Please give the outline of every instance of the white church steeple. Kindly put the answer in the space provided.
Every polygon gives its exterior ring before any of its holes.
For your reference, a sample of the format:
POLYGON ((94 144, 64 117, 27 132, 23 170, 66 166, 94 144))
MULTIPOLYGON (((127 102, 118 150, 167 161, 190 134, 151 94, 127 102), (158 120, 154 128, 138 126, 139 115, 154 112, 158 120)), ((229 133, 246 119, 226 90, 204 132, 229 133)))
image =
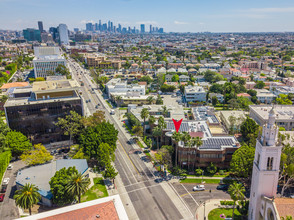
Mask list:
POLYGON ((255 156, 253 164, 252 180, 251 185, 248 219, 253 220, 260 219, 262 216, 261 197, 264 196, 271 198, 276 196, 277 186, 278 185, 279 169, 281 153, 281 146, 276 146, 277 142, 278 134, 278 128, 275 124, 276 114, 273 107, 269 113, 269 118, 267 123, 263 127, 262 133, 261 137, 257 139, 255 151, 255 156))

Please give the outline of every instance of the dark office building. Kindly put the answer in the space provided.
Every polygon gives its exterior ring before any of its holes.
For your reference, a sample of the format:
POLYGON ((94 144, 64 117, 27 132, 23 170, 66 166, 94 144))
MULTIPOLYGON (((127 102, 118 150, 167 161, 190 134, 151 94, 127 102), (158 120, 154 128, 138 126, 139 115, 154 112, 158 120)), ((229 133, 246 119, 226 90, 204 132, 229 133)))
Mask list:
POLYGON ((8 99, 4 106, 6 115, 7 122, 11 130, 20 131, 30 139, 34 143, 41 143, 46 144, 52 142, 67 140, 69 137, 64 135, 60 128, 55 125, 59 117, 64 117, 72 110, 77 112, 78 114, 83 115, 83 110, 82 99, 76 90, 78 87, 78 83, 68 80, 59 80, 55 81, 35 82, 32 88, 18 89, 18 91, 13 94, 13 98, 8 99))
POLYGON ((42 21, 38 21, 38 26, 39 30, 41 33, 44 32, 43 26, 43 22, 42 21))
POLYGON ((41 34, 40 30, 30 28, 26 28, 28 29, 23 30, 23 34, 24 38, 28 41, 37 41, 41 42, 41 34))

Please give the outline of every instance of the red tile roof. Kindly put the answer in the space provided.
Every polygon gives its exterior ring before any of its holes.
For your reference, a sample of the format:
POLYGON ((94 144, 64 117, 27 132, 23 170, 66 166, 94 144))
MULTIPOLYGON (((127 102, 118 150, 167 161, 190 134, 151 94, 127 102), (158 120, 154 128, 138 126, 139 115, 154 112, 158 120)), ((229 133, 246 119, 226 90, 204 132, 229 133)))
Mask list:
POLYGON ((294 199, 290 198, 275 198, 274 201, 275 204, 280 217, 293 216, 294 216, 294 199))
POLYGON ((15 82, 11 83, 7 83, 3 85, 0 89, 7 89, 15 87, 22 87, 29 86, 29 83, 27 82, 15 82))
POLYGON ((119 218, 114 205, 113 201, 108 201, 110 202, 107 202, 91 206, 84 208, 78 209, 63 213, 44 218, 40 219, 43 220, 119 220, 119 218), (99 219, 98 217, 97 215, 99 215, 99 219))

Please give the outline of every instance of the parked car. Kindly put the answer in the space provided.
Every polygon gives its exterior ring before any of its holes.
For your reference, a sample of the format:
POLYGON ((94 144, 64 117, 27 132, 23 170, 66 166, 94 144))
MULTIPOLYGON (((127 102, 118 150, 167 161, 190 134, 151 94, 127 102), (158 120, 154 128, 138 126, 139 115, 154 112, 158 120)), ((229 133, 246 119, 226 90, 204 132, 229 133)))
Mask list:
POLYGON ((10 178, 4 178, 2 185, 3 183, 3 185, 7 185, 9 182, 10 178))
POLYGON ((97 105, 94 107, 97 109, 100 107, 97 105))
POLYGON ((193 187, 193 191, 204 191, 205 190, 205 186, 203 185, 198 185, 193 187))
POLYGON ((230 187, 226 184, 220 184, 222 185, 218 185, 216 189, 219 190, 224 190, 224 191, 228 190, 228 187, 230 187))
POLYGON ((7 170, 12 170, 13 167, 10 163, 7 168, 7 170))
POLYGON ((1 189, 1 193, 5 193, 7 189, 7 185, 2 185, 1 189))
POLYGON ((3 202, 5 196, 4 192, 3 194, 0 194, 0 202, 3 202))

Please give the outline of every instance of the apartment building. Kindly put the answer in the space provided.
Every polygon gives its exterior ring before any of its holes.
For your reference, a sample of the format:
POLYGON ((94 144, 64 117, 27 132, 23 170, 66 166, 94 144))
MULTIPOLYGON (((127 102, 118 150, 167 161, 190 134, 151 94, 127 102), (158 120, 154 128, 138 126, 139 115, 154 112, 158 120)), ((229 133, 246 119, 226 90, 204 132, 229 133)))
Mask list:
MULTIPOLYGON (((292 105, 276 105, 275 104, 274 109, 276 116, 276 123, 279 127, 283 127, 288 131, 290 131, 294 129, 294 106, 292 105)), ((273 106, 269 105, 252 105, 248 107, 250 108, 249 112, 249 116, 253 119, 261 126, 262 126, 267 122, 269 117, 269 113, 273 106)))
POLYGON ((85 56, 85 60, 89 67, 100 68, 105 69, 109 68, 120 69, 121 67, 121 61, 115 60, 106 60, 108 59, 104 56, 100 56, 93 54, 86 54, 85 56))
POLYGON ((35 78, 39 77, 43 77, 45 78, 51 72, 56 73, 56 69, 58 65, 62 65, 66 66, 66 61, 65 57, 61 54, 59 47, 34 47, 34 50, 35 58, 33 59, 34 73, 35 78))
POLYGON ((273 102, 274 100, 277 96, 268 90, 264 89, 255 89, 257 93, 256 97, 258 98, 256 99, 262 103, 268 104, 273 102))
POLYGON ((192 86, 190 85, 185 87, 184 93, 186 101, 187 102, 205 102, 206 100, 206 94, 207 92, 202 88, 204 87, 196 86, 192 86))
POLYGON ((58 120, 59 117, 63 117, 72 110, 77 112, 78 114, 83 115, 83 106, 82 99, 78 92, 79 84, 74 80, 57 80, 55 81, 48 81, 34 82, 32 88, 17 88, 12 92, 12 96, 7 100, 4 106, 7 123, 11 130, 15 130, 21 132, 30 138, 33 143, 47 143, 66 140, 68 137, 63 135, 63 132, 55 124, 58 120))

